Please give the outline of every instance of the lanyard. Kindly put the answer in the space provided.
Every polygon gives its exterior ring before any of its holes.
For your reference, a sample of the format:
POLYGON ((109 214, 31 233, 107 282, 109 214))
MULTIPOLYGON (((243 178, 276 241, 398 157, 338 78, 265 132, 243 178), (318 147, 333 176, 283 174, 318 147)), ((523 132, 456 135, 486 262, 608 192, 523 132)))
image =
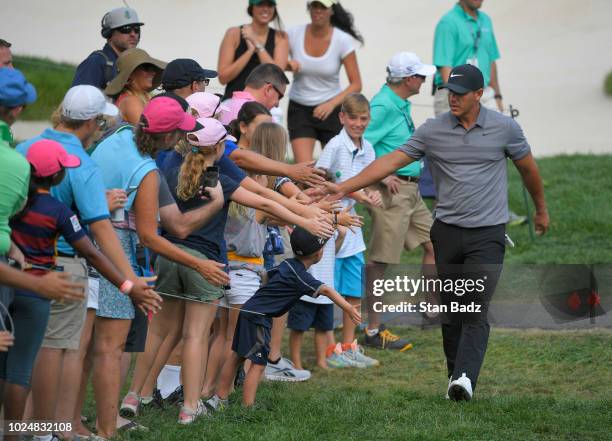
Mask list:
POLYGON ((473 27, 468 18, 468 23, 470 27, 470 31, 473 39, 473 53, 472 57, 474 58, 477 57, 477 54, 480 43, 481 35, 481 25, 477 18, 475 21, 476 23, 476 28, 475 33, 473 27))

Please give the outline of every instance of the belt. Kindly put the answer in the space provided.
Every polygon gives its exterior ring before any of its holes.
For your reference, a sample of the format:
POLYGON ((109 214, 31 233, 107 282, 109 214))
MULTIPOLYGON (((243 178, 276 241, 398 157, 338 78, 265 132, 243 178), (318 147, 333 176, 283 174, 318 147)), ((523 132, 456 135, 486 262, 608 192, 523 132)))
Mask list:
POLYGON ((418 177, 409 176, 399 175, 394 175, 398 178, 402 180, 407 182, 411 182, 418 183, 420 178, 418 177))

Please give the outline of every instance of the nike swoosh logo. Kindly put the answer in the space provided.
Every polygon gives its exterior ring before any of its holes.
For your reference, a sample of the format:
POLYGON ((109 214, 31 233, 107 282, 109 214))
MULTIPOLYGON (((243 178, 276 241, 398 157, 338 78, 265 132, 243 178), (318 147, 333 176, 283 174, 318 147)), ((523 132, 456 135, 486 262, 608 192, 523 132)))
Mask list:
POLYGON ((449 76, 451 77, 450 78, 458 77, 462 77, 464 75, 460 74, 453 74, 449 76))

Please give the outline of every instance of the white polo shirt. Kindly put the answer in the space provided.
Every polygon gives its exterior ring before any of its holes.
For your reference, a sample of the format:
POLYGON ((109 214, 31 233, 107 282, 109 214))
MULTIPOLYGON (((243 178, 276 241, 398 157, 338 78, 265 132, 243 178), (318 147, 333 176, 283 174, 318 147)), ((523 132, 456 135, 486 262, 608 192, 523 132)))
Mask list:
MULTIPOLYGON (((335 285, 334 279, 335 261, 335 244, 338 234, 337 230, 332 237, 328 240, 323 249, 323 256, 319 262, 309 267, 307 271, 316 279, 322 282, 333 289, 335 285)), ((310 303, 323 304, 330 304, 334 302, 326 296, 321 295, 315 298, 308 296, 303 296, 299 299, 310 303)))
MULTIPOLYGON (((343 182, 355 176, 375 160, 375 153, 373 147, 366 139, 362 137, 362 147, 358 148, 350 138, 344 128, 340 133, 329 141, 324 148, 316 166, 324 168, 330 171, 335 178, 337 183, 343 182)), ((364 251, 366 248, 363 238, 361 228, 353 228, 354 232, 347 231, 343 244, 336 256, 338 258, 343 258, 352 256, 364 251)), ((343 208, 354 203, 354 200, 347 198, 342 198, 343 208)), ((353 208, 350 213, 355 214, 355 210, 353 208)))

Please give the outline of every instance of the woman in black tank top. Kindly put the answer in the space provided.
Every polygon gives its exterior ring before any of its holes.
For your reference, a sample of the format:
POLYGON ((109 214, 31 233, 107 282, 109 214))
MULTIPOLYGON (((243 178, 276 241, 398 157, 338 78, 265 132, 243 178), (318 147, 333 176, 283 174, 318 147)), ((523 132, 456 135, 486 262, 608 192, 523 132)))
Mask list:
POLYGON ((275 63, 283 70, 287 67, 288 55, 288 40, 285 31, 273 29, 269 26, 272 21, 276 20, 277 28, 281 28, 280 18, 277 11, 275 0, 249 0, 248 13, 252 18, 252 23, 228 29, 220 46, 218 67, 219 81, 223 84, 227 84, 223 99, 231 98, 234 91, 240 91, 244 89, 246 79, 253 69, 263 63, 275 63))

